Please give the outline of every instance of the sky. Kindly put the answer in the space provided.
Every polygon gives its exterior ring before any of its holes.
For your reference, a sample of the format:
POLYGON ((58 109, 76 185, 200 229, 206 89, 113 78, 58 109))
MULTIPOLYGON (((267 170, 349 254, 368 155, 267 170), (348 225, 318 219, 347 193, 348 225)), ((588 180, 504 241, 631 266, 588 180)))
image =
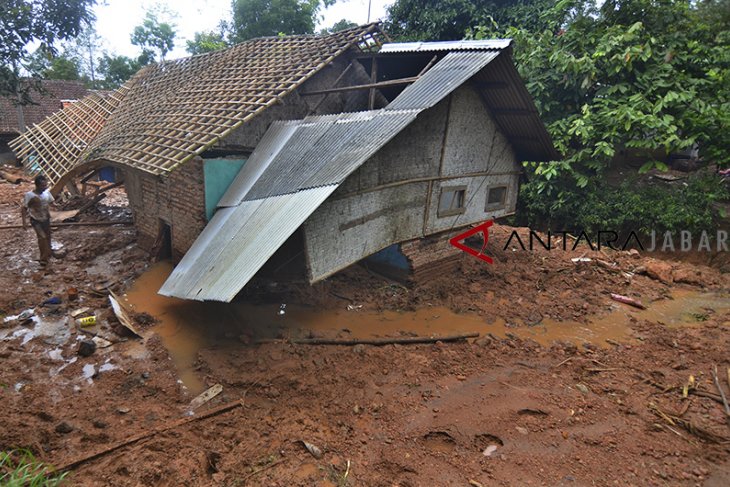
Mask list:
MULTIPOLYGON (((169 60, 189 56, 185 50, 186 40, 192 39, 195 32, 214 30, 222 19, 230 19, 230 0, 199 0, 195 1, 175 0, 101 0, 94 9, 97 20, 96 30, 103 40, 99 48, 114 54, 135 57, 140 54, 140 49, 130 43, 130 36, 135 26, 141 25, 147 9, 159 4, 163 9, 171 14, 171 19, 176 26, 177 35, 174 50, 165 57, 169 60)), ((332 6, 319 12, 321 17, 317 29, 329 27, 343 18, 359 24, 367 23, 368 12, 368 0, 340 0, 332 6)), ((372 0, 370 20, 374 21, 386 17, 386 5, 392 4, 394 0, 372 0)))

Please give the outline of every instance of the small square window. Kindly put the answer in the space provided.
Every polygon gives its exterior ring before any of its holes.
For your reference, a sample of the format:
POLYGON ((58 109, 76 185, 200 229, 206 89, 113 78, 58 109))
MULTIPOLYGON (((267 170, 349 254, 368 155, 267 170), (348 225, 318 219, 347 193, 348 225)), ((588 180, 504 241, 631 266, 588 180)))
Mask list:
POLYGON ((438 213, 438 217, 443 217, 457 215, 461 214, 465 212, 465 202, 466 186, 458 186, 454 187, 446 187, 442 188, 439 200, 438 213))
POLYGON ((495 186, 488 188, 486 205, 485 210, 486 211, 504 208, 506 203, 507 186, 495 186))

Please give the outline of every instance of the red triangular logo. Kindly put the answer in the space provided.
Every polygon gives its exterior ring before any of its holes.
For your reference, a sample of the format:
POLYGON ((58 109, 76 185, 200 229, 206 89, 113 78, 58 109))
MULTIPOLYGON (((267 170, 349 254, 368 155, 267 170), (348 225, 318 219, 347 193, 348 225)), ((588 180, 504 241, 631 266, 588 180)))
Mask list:
POLYGON ((494 222, 492 219, 473 228, 450 239, 449 243, 455 247, 469 254, 490 264, 493 264, 493 259, 483 253, 488 243, 489 235, 488 229, 492 226, 494 222), (464 240, 480 232, 483 234, 483 243, 482 247, 479 251, 467 246, 463 242, 464 240))

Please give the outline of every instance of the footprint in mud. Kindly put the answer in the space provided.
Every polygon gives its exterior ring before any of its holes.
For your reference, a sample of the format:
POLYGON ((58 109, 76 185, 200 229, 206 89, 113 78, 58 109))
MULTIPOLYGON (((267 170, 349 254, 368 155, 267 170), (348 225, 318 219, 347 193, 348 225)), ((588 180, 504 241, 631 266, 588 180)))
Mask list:
POLYGON ((452 452, 457 446, 456 440, 448 433, 443 431, 431 431, 423 436, 423 442, 425 447, 432 452, 447 453, 452 452))

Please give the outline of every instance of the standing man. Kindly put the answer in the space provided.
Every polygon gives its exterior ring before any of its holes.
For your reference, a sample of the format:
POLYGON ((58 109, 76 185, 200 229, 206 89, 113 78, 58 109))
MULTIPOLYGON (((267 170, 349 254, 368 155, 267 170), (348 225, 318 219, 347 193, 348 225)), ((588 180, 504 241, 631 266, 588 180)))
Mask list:
POLYGON ((46 266, 51 256, 58 258, 58 255, 54 254, 51 247, 50 204, 55 200, 48 189, 48 180, 44 175, 40 175, 35 178, 35 190, 25 193, 21 212, 23 225, 27 229, 27 216, 30 216, 30 223, 36 233, 40 252, 40 257, 39 262, 42 267, 46 266))

